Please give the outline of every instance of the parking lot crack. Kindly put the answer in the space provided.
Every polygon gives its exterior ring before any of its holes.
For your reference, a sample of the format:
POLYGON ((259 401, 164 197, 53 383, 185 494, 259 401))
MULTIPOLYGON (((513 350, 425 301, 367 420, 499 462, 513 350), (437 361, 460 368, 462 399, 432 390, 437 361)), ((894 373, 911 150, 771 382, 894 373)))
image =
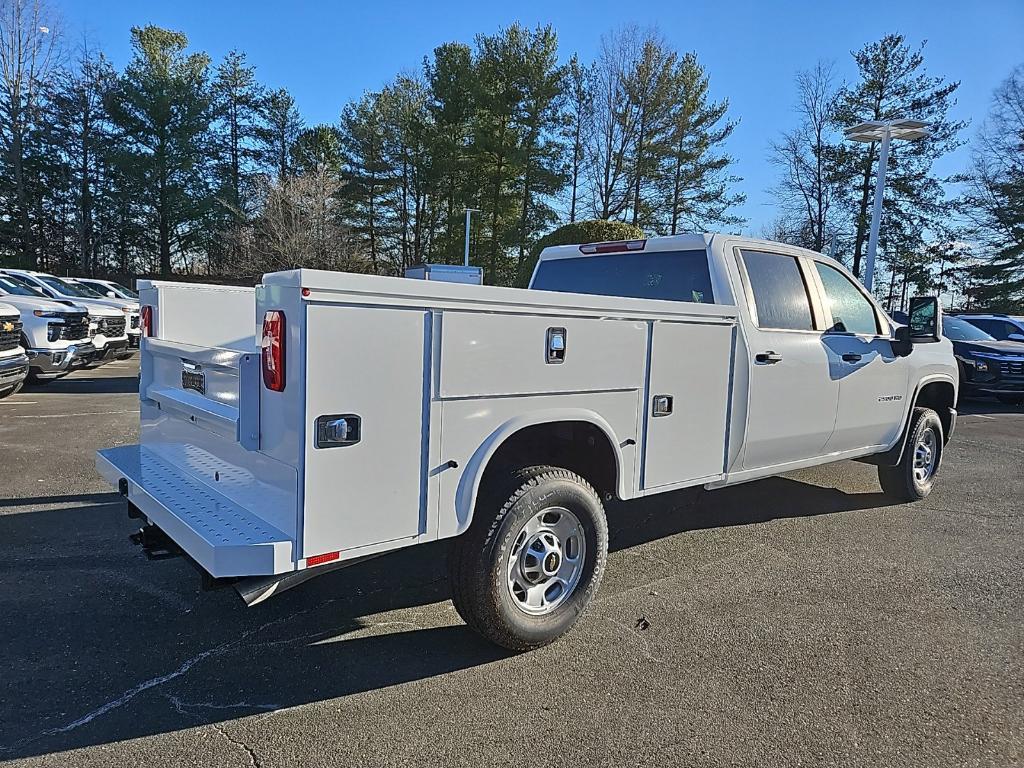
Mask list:
POLYGON ((215 723, 210 726, 223 736, 228 742, 246 753, 249 759, 250 765, 254 768, 261 768, 261 764, 253 749, 243 742, 231 736, 222 725, 215 723))

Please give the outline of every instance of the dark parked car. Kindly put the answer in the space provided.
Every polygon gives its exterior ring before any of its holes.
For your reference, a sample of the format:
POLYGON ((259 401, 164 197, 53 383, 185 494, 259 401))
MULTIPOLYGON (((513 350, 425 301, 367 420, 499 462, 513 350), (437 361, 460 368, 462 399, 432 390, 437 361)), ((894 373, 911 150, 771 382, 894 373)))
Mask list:
POLYGON ((943 335, 951 340, 960 373, 960 396, 993 395, 1002 402, 1015 405, 1024 404, 1024 343, 1013 341, 1000 341, 965 320, 947 315, 943 320, 943 335))

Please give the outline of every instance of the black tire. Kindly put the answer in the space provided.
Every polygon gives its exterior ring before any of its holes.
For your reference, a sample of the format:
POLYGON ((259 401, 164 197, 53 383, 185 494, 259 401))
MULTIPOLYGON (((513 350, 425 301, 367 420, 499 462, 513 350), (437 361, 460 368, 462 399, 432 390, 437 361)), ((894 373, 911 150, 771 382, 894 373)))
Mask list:
POLYGON ((1018 406, 1024 405, 1024 395, 1012 395, 998 394, 996 397, 998 401, 1004 404, 1018 406))
POLYGON ((594 489, 582 478, 566 469, 547 466, 534 466, 515 471, 480 494, 469 530, 455 540, 449 558, 449 575, 455 608, 467 625, 495 644, 517 651, 532 650, 556 640, 573 626, 598 589, 607 560, 608 530, 603 505, 594 489), (580 575, 573 588, 547 613, 533 616, 518 605, 508 583, 508 569, 512 554, 524 545, 519 536, 528 522, 553 506, 568 510, 579 524, 584 542, 580 575))
POLYGON ((904 502, 922 501, 931 492, 935 478, 941 466, 943 446, 943 427, 938 415, 934 410, 923 407, 916 407, 913 411, 905 440, 903 454, 899 464, 895 466, 878 466, 878 476, 883 492, 894 499, 904 502), (919 446, 930 441, 929 451, 934 454, 934 458, 930 463, 930 469, 923 480, 915 472, 915 460, 919 446), (930 431, 931 437, 925 436, 930 431))
POLYGON ((40 386, 48 384, 61 377, 42 377, 36 374, 29 373, 26 382, 35 386, 40 386))
POLYGON ((20 391, 23 385, 23 382, 18 382, 18 383, 8 388, 0 389, 0 400, 5 398, 13 395, 20 391))

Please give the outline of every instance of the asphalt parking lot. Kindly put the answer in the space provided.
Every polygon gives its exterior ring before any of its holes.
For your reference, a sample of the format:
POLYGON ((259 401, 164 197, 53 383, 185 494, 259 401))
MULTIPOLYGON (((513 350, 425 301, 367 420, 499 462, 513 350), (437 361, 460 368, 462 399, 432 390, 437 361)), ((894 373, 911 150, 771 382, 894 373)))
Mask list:
POLYGON ((463 626, 452 608, 444 576, 445 545, 420 546, 325 576, 250 610, 230 591, 200 592, 197 574, 183 560, 148 562, 126 539, 132 528, 119 501, 94 472, 94 449, 134 441, 137 430, 136 365, 127 361, 73 376, 0 402, 0 655, 0 759, 21 765, 102 766, 458 765, 607 766, 828 765, 1021 765, 1024 752, 1024 411, 996 404, 969 405, 947 454, 937 489, 923 504, 891 507, 881 495, 871 466, 848 462, 711 493, 687 491, 609 508, 613 550, 598 599, 567 639, 536 652, 515 656, 491 647, 463 626))

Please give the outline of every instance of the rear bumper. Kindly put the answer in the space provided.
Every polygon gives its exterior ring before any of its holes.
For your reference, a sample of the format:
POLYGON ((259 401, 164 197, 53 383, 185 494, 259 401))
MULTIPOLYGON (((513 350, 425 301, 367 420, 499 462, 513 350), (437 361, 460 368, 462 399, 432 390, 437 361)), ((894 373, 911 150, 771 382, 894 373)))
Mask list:
POLYGON ((96 354, 95 348, 91 342, 83 342, 81 343, 73 344, 63 349, 28 349, 27 354, 31 373, 35 375, 59 375, 84 365, 93 359, 96 354))
POLYGON ((229 499, 202 479, 167 461, 154 451, 142 445, 130 445, 98 451, 96 465, 101 475, 144 514, 151 524, 156 525, 182 550, 213 577, 221 578, 280 574, 295 570, 293 541, 283 533, 229 499))
POLYGON ((29 361, 25 352, 14 356, 0 358, 0 389, 5 389, 10 386, 18 384, 26 378, 28 374, 29 361))

